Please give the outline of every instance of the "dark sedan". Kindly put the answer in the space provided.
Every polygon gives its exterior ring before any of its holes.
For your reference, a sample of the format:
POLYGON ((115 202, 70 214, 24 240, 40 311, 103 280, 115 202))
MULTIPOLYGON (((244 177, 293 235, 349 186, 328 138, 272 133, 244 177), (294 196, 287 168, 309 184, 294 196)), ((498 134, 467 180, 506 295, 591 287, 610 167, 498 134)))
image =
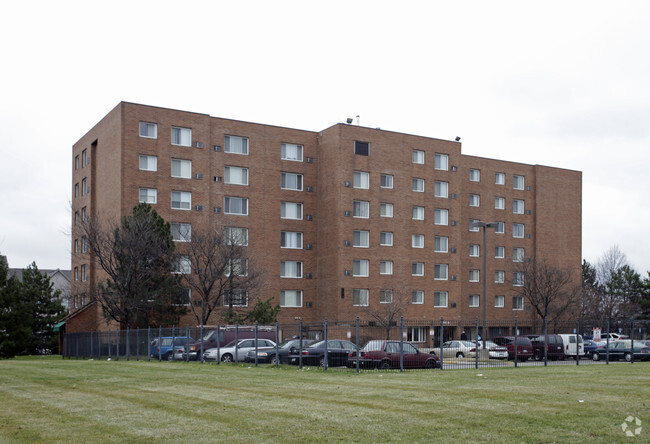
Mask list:
MULTIPOLYGON (((425 353, 420 351, 414 346, 408 342, 402 343, 398 341, 372 340, 367 343, 358 353, 359 368, 379 368, 383 369, 400 368, 400 360, 403 364, 403 368, 407 369, 422 368, 440 368, 440 360, 435 354, 425 353)), ((357 352, 351 352, 348 356, 347 366, 351 368, 356 366, 357 358, 357 352)))
MULTIPOLYGON (((353 351, 357 351, 356 345, 346 340, 327 340, 327 365, 332 367, 337 366, 344 366, 347 364, 348 354, 353 351)), ((319 341, 303 349, 302 354, 302 361, 304 365, 317 365, 324 366, 325 362, 325 341, 319 341)), ((299 364, 299 350, 295 349, 289 353, 289 364, 299 364)))
MULTIPOLYGON (((628 362, 632 362, 632 357, 631 340, 617 340, 619 341, 610 342, 609 347, 606 344, 592 351, 592 360, 597 361, 606 359, 607 354, 609 354, 609 360, 624 360, 628 362)), ((650 360, 650 349, 644 345, 635 341, 633 354, 634 354, 634 361, 646 360, 650 360)))
MULTIPOLYGON (((277 352, 279 359, 276 358, 276 347, 262 347, 257 349, 257 357, 258 363, 271 363, 275 364, 279 363, 284 364, 288 363, 289 355, 291 351, 300 349, 300 339, 291 339, 279 344, 277 352)), ((250 350, 245 358, 246 362, 255 362, 255 350, 250 350)), ((306 339, 302 339, 302 347, 305 348, 314 342, 314 340, 306 339)))

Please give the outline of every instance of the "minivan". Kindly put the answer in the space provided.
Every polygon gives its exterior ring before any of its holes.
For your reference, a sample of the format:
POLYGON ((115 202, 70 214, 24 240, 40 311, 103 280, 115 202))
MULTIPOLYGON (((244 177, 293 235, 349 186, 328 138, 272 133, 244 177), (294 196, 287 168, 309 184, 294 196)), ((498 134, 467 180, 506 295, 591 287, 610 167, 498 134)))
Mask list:
POLYGON ((533 348, 533 356, 536 361, 543 360, 545 355, 545 348, 547 358, 552 360, 565 359, 564 346, 562 339, 558 334, 551 334, 545 335, 541 334, 539 335, 526 335, 531 341, 533 348), (546 342, 546 338, 548 338, 548 345, 546 342))
POLYGON ((578 356, 583 357, 585 354, 584 347, 584 343, 583 339, 581 335, 571 334, 559 334, 563 342, 564 350, 564 354, 568 356, 576 356, 576 337, 578 344, 578 356))
MULTIPOLYGON (((192 342, 189 346, 189 360, 196 360, 200 358, 201 346, 203 342, 203 352, 211 348, 221 347, 235 340, 248 339, 255 339, 255 326, 226 326, 218 328, 220 330, 210 330, 205 333, 202 340, 192 342)), ((275 342, 276 336, 275 327, 264 327, 258 327, 257 335, 258 339, 269 339, 275 342)))
MULTIPOLYGON (((516 339, 517 349, 516 354, 517 360, 524 362, 533 357, 533 347, 530 339, 525 336, 517 336, 516 339)), ((507 347, 508 351, 508 360, 515 360, 515 336, 502 336, 493 338, 492 341, 499 345, 507 347)))

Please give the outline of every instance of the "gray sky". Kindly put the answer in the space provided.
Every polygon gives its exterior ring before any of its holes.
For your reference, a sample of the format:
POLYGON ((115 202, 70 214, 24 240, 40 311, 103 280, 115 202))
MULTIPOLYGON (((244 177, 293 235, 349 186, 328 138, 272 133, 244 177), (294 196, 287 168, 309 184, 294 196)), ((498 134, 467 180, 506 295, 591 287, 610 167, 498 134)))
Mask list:
POLYGON ((191 1, 127 1, 98 2, 64 1, 5 2, 0 6, 2 62, 0 75, 0 197, 4 205, 0 213, 0 253, 8 256, 10 267, 23 267, 35 260, 40 268, 70 268, 71 146, 121 100, 209 114, 215 116, 316 131, 359 114, 360 125, 444 139, 462 138, 462 152, 466 154, 583 171, 583 257, 593 263, 611 246, 618 245, 635 269, 645 275, 649 269, 650 188, 646 180, 650 157, 650 1, 460 1, 191 1))

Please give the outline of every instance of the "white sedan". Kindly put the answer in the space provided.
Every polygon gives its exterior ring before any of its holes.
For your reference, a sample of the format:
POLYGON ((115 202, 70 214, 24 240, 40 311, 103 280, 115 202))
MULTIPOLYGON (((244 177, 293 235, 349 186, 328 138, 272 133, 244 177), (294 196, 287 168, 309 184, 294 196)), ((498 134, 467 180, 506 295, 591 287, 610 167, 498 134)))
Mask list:
MULTIPOLYGON (((250 350, 255 350, 255 339, 244 339, 237 341, 233 341, 220 348, 211 348, 205 351, 203 357, 205 361, 215 361, 219 360, 222 362, 243 362, 250 350)), ((257 339, 257 348, 266 347, 274 347, 277 345, 273 341, 265 339, 257 339)))
POLYGON ((440 353, 440 348, 434 348, 434 353, 439 356, 446 358, 450 357, 454 358, 475 357, 476 345, 474 342, 461 340, 455 340, 453 341, 447 341, 442 344, 442 353, 440 353))

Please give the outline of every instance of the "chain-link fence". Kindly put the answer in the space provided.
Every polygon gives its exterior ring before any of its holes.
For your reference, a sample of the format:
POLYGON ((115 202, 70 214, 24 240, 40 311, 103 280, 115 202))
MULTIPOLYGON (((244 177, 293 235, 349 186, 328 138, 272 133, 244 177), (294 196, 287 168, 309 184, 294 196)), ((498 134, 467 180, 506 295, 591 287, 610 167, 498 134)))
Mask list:
POLYGON ((391 322, 364 321, 357 319, 350 322, 286 323, 267 326, 222 325, 195 327, 182 327, 103 331, 63 334, 62 352, 63 358, 92 359, 204 362, 248 362, 253 365, 270 364, 288 364, 360 371, 368 369, 443 369, 506 366, 607 364, 611 362, 641 362, 650 360, 650 324, 646 321, 593 321, 583 320, 555 322, 505 321, 456 320, 441 318, 430 322, 399 320, 391 322))

